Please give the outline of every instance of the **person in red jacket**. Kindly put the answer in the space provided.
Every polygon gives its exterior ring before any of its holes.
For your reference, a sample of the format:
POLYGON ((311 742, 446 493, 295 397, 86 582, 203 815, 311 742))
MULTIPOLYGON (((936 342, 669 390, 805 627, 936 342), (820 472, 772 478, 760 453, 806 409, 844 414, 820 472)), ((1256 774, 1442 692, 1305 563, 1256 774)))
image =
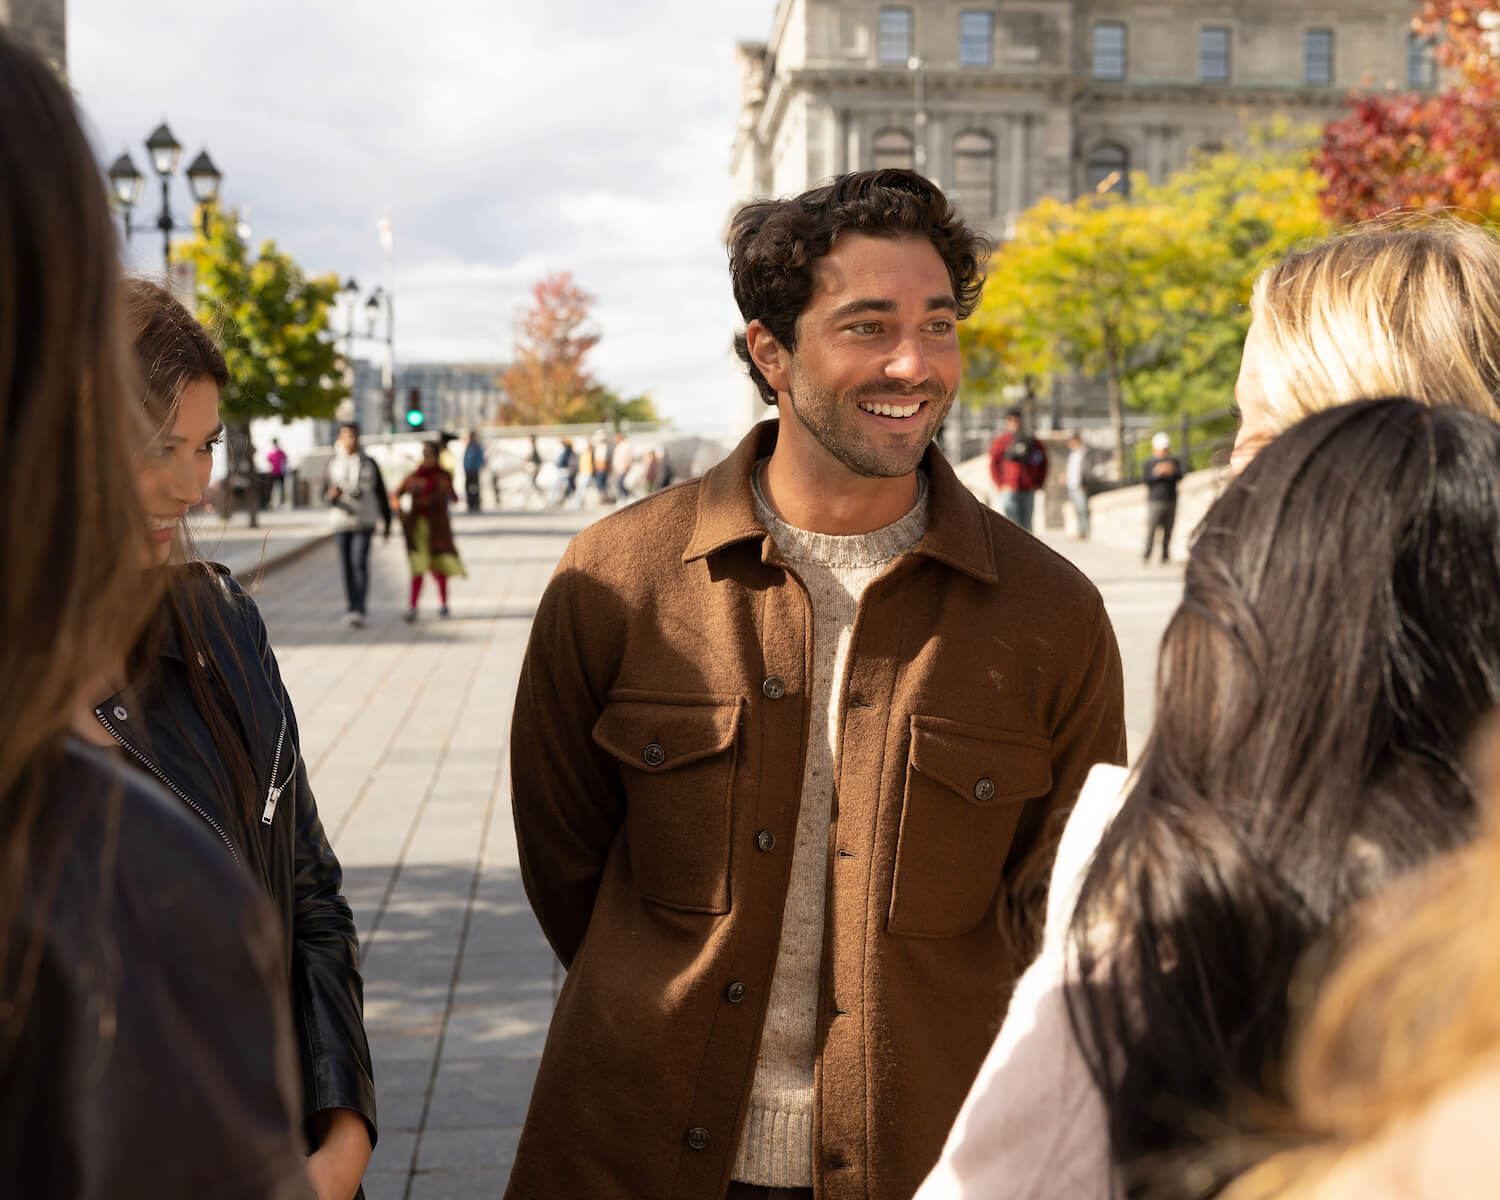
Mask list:
POLYGON ((1012 407, 1004 416, 1006 431, 995 438, 990 447, 990 474, 999 498, 997 507, 1001 513, 1026 530, 1031 531, 1035 493, 1043 487, 1047 472, 1047 454, 1040 440, 1023 431, 1023 418, 1020 410, 1012 407))

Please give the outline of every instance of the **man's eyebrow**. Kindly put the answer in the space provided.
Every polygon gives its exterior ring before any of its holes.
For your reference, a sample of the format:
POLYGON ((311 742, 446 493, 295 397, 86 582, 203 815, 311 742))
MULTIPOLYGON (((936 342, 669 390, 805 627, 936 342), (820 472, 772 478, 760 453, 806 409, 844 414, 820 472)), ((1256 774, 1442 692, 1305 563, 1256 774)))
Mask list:
MULTIPOLYGON (((829 319, 837 321, 862 312, 873 312, 888 313, 897 311, 898 305, 894 300, 869 298, 851 301, 833 310, 829 319)), ((957 304, 953 296, 945 294, 931 297, 926 301, 926 311, 945 310, 957 310, 957 304)))

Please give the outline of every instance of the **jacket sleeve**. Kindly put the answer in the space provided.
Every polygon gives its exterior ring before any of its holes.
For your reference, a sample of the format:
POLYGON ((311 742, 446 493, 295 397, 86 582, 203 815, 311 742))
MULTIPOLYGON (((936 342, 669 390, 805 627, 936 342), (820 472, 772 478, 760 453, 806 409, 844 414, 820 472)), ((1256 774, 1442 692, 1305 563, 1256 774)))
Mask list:
POLYGON ((375 491, 378 508, 383 522, 385 534, 389 534, 392 520, 392 514, 390 502, 383 476, 378 464, 373 458, 369 459, 375 474, 375 491))
POLYGON ((990 475, 993 485, 998 489, 1003 487, 1002 470, 1002 461, 1004 450, 1004 434, 995 438, 990 445, 989 454, 989 465, 990 475))
POLYGON ((287 789, 293 802, 293 922, 291 967, 294 1023, 301 1059, 307 1115, 344 1107, 364 1117, 374 1146, 377 1130, 373 1068, 362 1016, 363 998, 358 942, 352 911, 342 894, 342 868, 327 839, 308 778, 293 706, 282 682, 265 626, 251 605, 258 652, 287 723, 286 744, 281 770, 287 771, 286 753, 295 754, 295 773, 287 789))
POLYGON ((1040 459, 1037 469, 1035 487, 1040 490, 1045 484, 1048 472, 1048 458, 1046 448, 1039 438, 1035 442, 1040 459))
POLYGON ((1045 919, 1048 886, 1060 834, 1093 766, 1098 763, 1124 764, 1127 756, 1122 667, 1114 633, 1100 597, 1094 595, 1094 615, 1086 637, 1080 640, 1082 663, 1068 694, 1060 698, 1052 729, 1052 789, 1048 795, 1027 803, 1006 866, 1006 911, 1001 913, 1022 962, 1029 961, 1038 948, 1045 919))
POLYGON ((575 548, 570 546, 539 603, 522 667, 514 711, 510 747, 513 810, 523 882, 541 928, 564 966, 570 966, 588 927, 605 862, 625 815, 621 785, 608 757, 592 742, 592 731, 604 707, 607 688, 598 656, 587 656, 580 635, 586 626, 600 628, 598 587, 576 564, 575 548))
POLYGON ((119 844, 104 856, 95 831, 75 827, 92 820, 103 826, 102 787, 96 782, 88 792, 58 795, 63 807, 78 806, 68 838, 78 842, 43 928, 34 990, 19 1027, 7 1035, 5 1086, 0 1089, 0 1192, 9 1197, 69 1196, 77 1200, 203 1196, 234 1200, 311 1200, 297 1128, 300 1115, 279 935, 270 909, 253 880, 162 798, 132 784, 114 801, 130 816, 117 824, 119 844))

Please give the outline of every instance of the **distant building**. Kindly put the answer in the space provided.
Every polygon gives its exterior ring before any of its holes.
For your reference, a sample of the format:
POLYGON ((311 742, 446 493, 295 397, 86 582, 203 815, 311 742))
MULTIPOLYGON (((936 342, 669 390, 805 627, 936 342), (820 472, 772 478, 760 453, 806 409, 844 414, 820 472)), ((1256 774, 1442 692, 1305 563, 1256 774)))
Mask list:
MULTIPOLYGON (((385 431, 392 423, 397 431, 408 430, 407 413, 415 408, 423 414, 422 428, 435 432, 442 430, 459 433, 496 421, 504 392, 499 382, 509 365, 501 363, 401 363, 395 370, 394 403, 387 414, 380 365, 356 358, 350 406, 354 418, 366 436, 385 431)), ((331 441, 336 424, 328 422, 322 440, 331 441)))
POLYGON ((43 58, 54 62, 61 68, 66 68, 66 0, 0 0, 0 23, 16 38, 39 52, 43 58))
POLYGON ((1157 181, 1187 163, 1195 150, 1219 150, 1252 124, 1282 113, 1298 123, 1323 122, 1340 115, 1351 88, 1428 90, 1436 82, 1431 47, 1410 33, 1413 0, 989 0, 912 0, 897 4, 857 0, 776 0, 768 41, 739 45, 740 105, 729 164, 738 199, 795 194, 834 174, 883 166, 914 167, 939 183, 969 220, 1003 240, 1019 214, 1045 195, 1068 199, 1098 188, 1128 188, 1131 170, 1157 181))

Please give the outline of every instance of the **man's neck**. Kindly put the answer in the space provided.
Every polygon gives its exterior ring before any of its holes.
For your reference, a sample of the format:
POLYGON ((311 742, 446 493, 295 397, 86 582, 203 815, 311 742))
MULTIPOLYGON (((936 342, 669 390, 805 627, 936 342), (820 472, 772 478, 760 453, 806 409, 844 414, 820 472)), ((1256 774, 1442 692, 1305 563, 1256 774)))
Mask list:
POLYGON ((916 472, 898 478, 874 478, 855 475, 840 464, 804 462, 777 445, 760 479, 766 501, 781 519, 798 530, 834 535, 860 535, 884 528, 907 514, 918 501, 919 484, 916 472))

